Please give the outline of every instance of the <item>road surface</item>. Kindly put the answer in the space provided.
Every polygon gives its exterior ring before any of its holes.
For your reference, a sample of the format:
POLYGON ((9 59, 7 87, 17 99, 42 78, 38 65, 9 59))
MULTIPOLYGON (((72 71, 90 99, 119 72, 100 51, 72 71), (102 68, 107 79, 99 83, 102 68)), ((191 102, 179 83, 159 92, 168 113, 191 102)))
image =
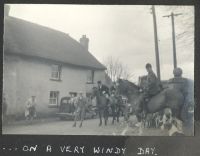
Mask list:
POLYGON ((127 123, 123 121, 123 118, 120 118, 120 122, 113 125, 111 122, 112 122, 112 118, 109 118, 108 124, 107 126, 103 125, 99 128, 99 119, 88 119, 83 122, 83 126, 79 129, 79 122, 77 122, 77 127, 73 127, 73 121, 62 121, 58 119, 55 118, 51 119, 35 120, 31 122, 29 121, 23 121, 7 124, 3 126, 2 127, 2 133, 5 134, 17 134, 38 135, 120 135, 125 136, 123 135, 134 136, 168 136, 168 132, 160 129, 150 128, 141 128, 137 127, 134 125, 138 122, 137 121, 135 116, 131 116, 130 121, 127 125, 127 123))
POLYGON ((62 121, 58 119, 53 119, 49 121, 44 120, 46 119, 40 120, 36 120, 31 122, 29 121, 22 121, 10 124, 8 124, 2 127, 2 133, 5 134, 30 134, 55 135, 126 135, 127 129, 127 125, 123 120, 123 118, 120 118, 120 123, 111 124, 112 119, 110 117, 107 126, 103 125, 101 127, 97 126, 99 125, 99 119, 90 119, 83 121, 83 125, 80 129, 79 126, 79 122, 77 122, 77 127, 73 127, 73 121, 62 121))

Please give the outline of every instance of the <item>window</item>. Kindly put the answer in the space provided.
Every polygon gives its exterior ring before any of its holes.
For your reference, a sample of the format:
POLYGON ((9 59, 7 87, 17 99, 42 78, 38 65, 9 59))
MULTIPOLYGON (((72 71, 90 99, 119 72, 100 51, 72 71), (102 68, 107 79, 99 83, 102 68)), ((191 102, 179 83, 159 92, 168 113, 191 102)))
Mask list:
POLYGON ((70 96, 74 95, 74 97, 77 96, 77 92, 69 92, 70 96))
POLYGON ((61 76, 61 65, 52 65, 51 70, 51 79, 56 80, 60 80, 61 76))
POLYGON ((60 91, 50 91, 49 105, 58 106, 59 92, 60 91))
POLYGON ((93 70, 89 70, 87 73, 87 83, 93 83, 94 81, 94 71, 93 70))

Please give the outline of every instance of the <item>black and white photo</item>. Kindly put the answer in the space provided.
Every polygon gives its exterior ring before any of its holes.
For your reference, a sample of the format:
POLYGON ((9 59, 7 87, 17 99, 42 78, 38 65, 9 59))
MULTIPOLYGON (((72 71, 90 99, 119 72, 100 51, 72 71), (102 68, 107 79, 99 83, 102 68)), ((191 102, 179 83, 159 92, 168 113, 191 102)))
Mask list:
POLYGON ((88 135, 133 136, 194 136, 194 130, 194 34, 194 6, 168 5, 100 5, 56 4, 4 4, 3 63, 3 83, 2 106, 2 134, 52 135, 88 135))

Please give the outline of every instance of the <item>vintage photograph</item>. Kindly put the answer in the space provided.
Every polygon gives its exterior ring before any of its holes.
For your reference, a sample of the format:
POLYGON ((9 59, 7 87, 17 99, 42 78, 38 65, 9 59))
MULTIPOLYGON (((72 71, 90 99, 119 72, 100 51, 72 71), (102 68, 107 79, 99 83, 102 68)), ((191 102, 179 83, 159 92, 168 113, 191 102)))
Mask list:
POLYGON ((194 136, 194 113, 195 109, 194 94, 194 6, 168 5, 99 5, 45 4, 4 4, 3 63, 2 122, 2 134, 51 135, 90 135, 133 136, 194 136))

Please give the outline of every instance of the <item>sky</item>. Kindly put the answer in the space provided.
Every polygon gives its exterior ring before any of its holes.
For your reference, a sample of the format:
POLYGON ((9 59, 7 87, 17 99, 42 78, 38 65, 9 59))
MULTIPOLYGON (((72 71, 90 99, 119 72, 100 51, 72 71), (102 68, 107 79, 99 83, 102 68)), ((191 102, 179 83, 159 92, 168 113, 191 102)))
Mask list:
MULTIPOLYGON (((69 5, 25 4, 10 4, 10 16, 16 17, 22 19, 45 26, 61 31, 68 34, 77 41, 85 34, 89 39, 89 51, 102 63, 110 56, 119 60, 128 67, 133 76, 131 80, 136 83, 139 76, 146 75, 145 64, 147 63, 151 63, 156 74, 155 51, 153 23, 153 18, 151 12, 151 6, 145 5, 69 5)), ((173 11, 176 13, 182 13, 182 15, 175 17, 175 23, 177 55, 177 65, 183 69, 183 77, 194 79, 194 10, 193 6, 156 6, 157 25, 158 29, 159 47, 160 63, 161 79, 166 80, 173 77, 173 60, 171 19, 162 17, 169 14, 173 11)))

